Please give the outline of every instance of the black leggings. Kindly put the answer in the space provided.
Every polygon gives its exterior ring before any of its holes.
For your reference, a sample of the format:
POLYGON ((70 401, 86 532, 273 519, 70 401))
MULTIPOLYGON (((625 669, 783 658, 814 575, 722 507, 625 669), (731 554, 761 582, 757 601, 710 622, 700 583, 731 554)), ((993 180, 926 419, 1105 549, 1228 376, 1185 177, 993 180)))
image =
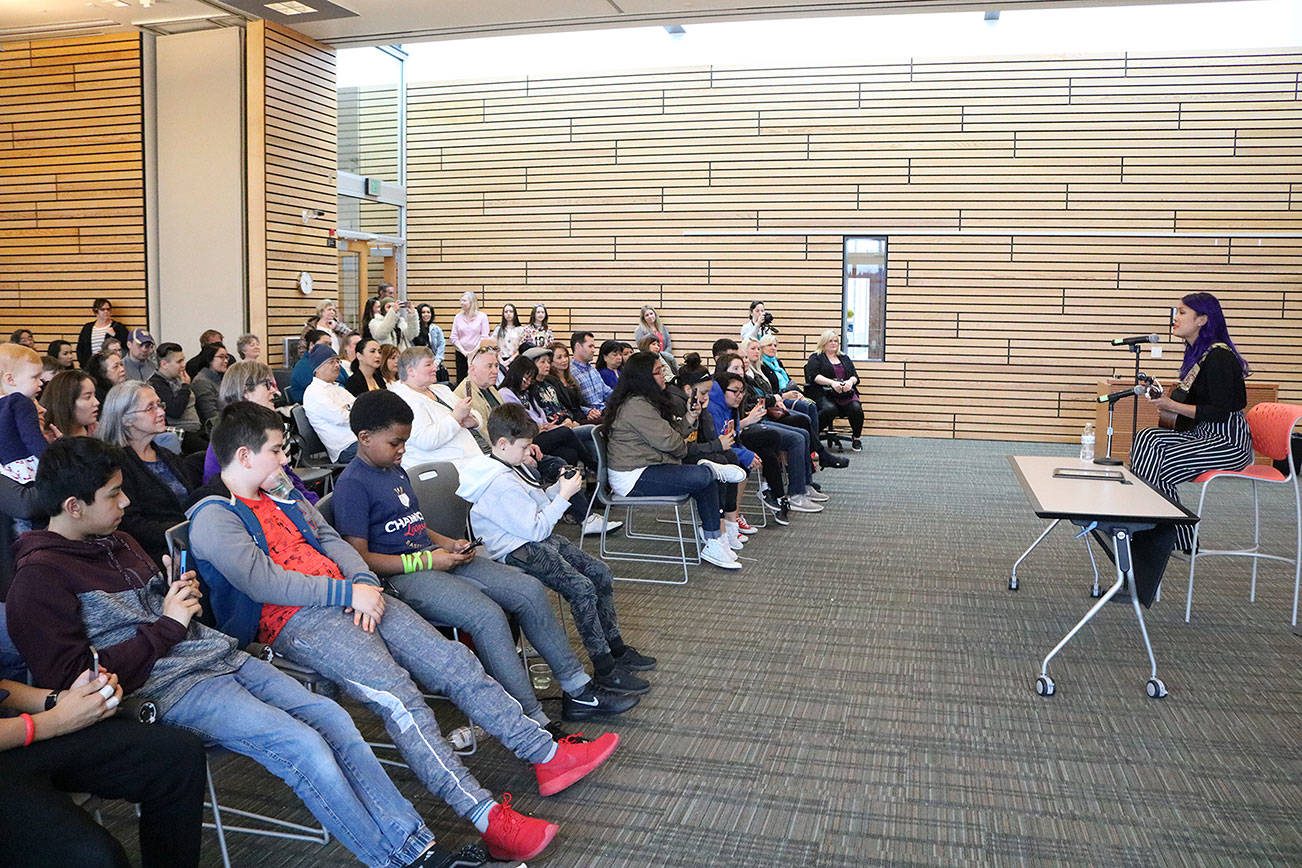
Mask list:
POLYGON ((560 457, 569 465, 577 467, 585 464, 595 469, 595 458, 590 459, 589 451, 571 428, 562 426, 537 434, 534 438, 534 442, 544 454, 560 457))
POLYGON ((778 453, 781 443, 781 436, 773 430, 758 429, 753 426, 742 431, 740 438, 741 445, 758 455, 762 463, 762 475, 776 498, 785 497, 785 488, 782 475, 782 465, 778 453))
POLYGON ((828 429, 835 418, 842 417, 849 419, 853 439, 859 439, 861 435, 864 421, 864 415, 860 401, 856 398, 845 406, 840 406, 832 404, 820 411, 819 418, 820 429, 828 429))
POLYGON ((468 361, 466 356, 458 349, 454 348, 455 364, 455 381, 453 385, 459 384, 466 378, 468 370, 468 361))
POLYGON ((200 742, 189 734, 167 726, 147 726, 122 718, 111 718, 79 731, 0 753, 0 865, 125 868, 130 864, 120 844, 65 794, 83 791, 107 798, 128 800, 140 804, 139 839, 144 868, 187 868, 198 865, 205 780, 205 756, 200 742))

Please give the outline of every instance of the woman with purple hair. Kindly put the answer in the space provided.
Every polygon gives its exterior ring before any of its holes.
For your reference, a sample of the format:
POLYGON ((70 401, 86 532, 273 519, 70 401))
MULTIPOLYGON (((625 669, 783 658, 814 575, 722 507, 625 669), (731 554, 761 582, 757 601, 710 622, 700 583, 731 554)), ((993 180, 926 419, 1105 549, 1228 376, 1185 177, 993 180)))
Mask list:
MULTIPOLYGON (((1241 470, 1253 461, 1251 438, 1244 411, 1247 402, 1244 380, 1251 370, 1231 340, 1219 300, 1207 292, 1185 295, 1174 312, 1172 334, 1186 343, 1180 382, 1167 394, 1149 401, 1160 413, 1175 416, 1174 429, 1150 428, 1138 433, 1130 455, 1133 472, 1172 500, 1178 501, 1176 486, 1210 470, 1241 470)), ((1179 525, 1174 534, 1174 545, 1187 553, 1193 545, 1193 525, 1179 525)), ((1141 602, 1149 603, 1141 587, 1141 602)))

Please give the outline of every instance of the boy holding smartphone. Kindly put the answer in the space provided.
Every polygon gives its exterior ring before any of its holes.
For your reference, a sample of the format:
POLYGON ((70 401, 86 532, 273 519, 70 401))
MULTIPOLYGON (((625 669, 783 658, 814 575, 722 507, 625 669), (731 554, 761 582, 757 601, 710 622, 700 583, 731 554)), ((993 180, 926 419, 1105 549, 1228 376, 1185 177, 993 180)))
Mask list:
POLYGON ((401 465, 414 414, 403 399, 383 389, 362 394, 353 406, 350 423, 358 442, 358 453, 336 482, 333 502, 334 526, 392 593, 432 623, 455 627, 470 634, 486 671, 519 702, 525 714, 559 738, 567 733, 545 715, 516 649, 507 614, 515 616, 527 638, 549 664, 563 691, 562 717, 569 722, 622 713, 638 704, 638 698, 595 690, 554 615, 546 589, 537 580, 514 568, 477 555, 478 546, 464 539, 451 539, 429 528, 409 478, 401 465))
POLYGON ((570 604, 576 627, 594 667, 594 679, 600 689, 632 695, 648 693, 651 684, 633 673, 653 670, 657 661, 623 642, 613 602, 613 577, 608 567, 553 531, 556 524, 570 505, 569 501, 583 486, 582 476, 571 468, 548 489, 525 462, 538 427, 521 404, 503 404, 492 411, 486 427, 492 447, 491 455, 467 459, 459 463, 460 483, 457 494, 474 504, 470 515, 478 532, 484 536, 489 556, 523 570, 563 596, 570 604))

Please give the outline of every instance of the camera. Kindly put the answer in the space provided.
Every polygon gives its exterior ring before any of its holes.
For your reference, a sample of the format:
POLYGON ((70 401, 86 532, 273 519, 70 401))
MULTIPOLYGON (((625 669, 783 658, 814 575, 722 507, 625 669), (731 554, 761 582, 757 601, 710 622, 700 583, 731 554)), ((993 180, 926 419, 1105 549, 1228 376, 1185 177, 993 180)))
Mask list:
POLYGON ((769 333, 778 334, 779 330, 772 325, 774 318, 772 313, 766 311, 762 317, 761 324, 761 328, 769 333))

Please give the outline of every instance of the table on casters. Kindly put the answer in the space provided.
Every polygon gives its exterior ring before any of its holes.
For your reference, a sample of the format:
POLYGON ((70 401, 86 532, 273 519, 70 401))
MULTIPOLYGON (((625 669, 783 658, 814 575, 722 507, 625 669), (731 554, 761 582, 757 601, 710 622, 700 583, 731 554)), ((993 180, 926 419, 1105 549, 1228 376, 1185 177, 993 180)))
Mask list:
POLYGON ((1160 524, 1188 524, 1199 520, 1195 514, 1167 498, 1123 467, 1095 469, 1115 472, 1111 478, 1059 477, 1054 472, 1065 470, 1076 474, 1089 467, 1067 457, 1041 456, 1010 456, 1009 460, 1037 516, 1054 521, 1018 560, 1009 586, 1011 591, 1017 589, 1015 569, 1060 521, 1065 520, 1082 529, 1081 535, 1091 532, 1110 536, 1116 569, 1116 580, 1044 658, 1035 685, 1037 694, 1047 697, 1055 695, 1056 686, 1048 671, 1049 663, 1067 644, 1124 586, 1131 593, 1131 601, 1150 664, 1150 676, 1145 687, 1149 698, 1160 699, 1167 695, 1167 689, 1157 674, 1156 661, 1135 587, 1131 553, 1131 538, 1135 532, 1154 528, 1160 524))

